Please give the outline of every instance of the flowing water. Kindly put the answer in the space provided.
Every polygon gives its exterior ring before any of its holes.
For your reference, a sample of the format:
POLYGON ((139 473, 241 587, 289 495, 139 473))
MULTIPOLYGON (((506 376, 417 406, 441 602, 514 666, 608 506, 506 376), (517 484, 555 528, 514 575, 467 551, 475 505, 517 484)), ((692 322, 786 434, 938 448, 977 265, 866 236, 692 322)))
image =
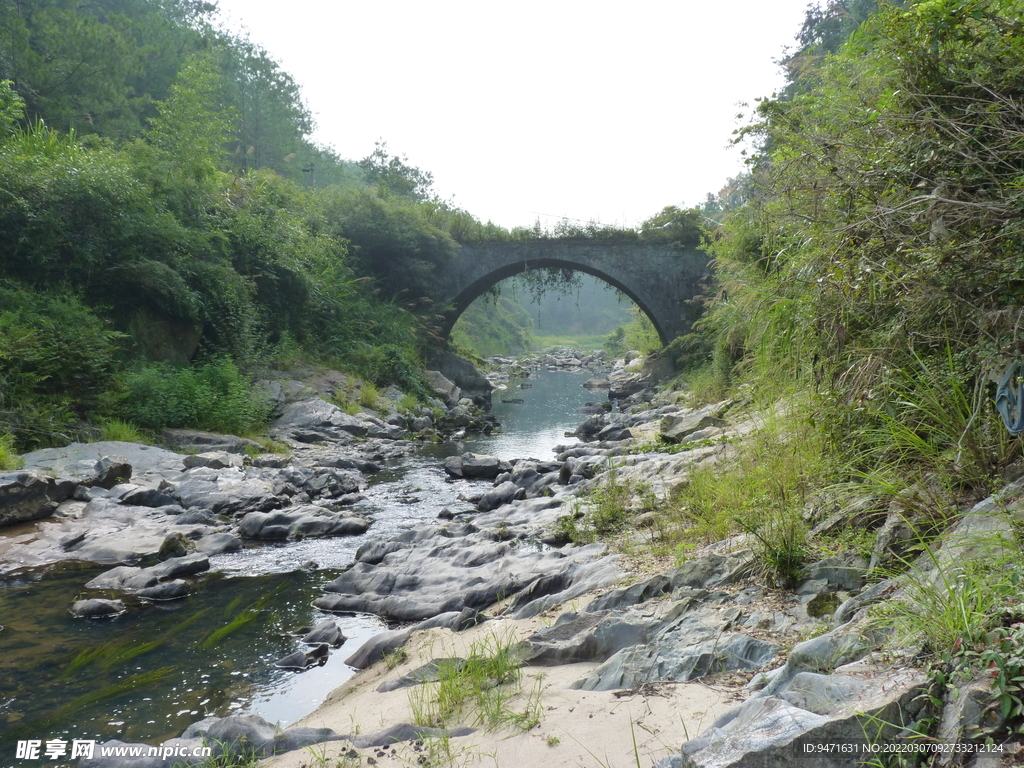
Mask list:
POLYGON ((358 537, 319 539, 256 547, 210 558, 215 573, 199 580, 188 599, 163 603, 139 603, 112 621, 86 621, 72 618, 68 609, 86 582, 109 566, 70 564, 18 572, 0 579, 0 756, 17 739, 61 738, 157 742, 180 734, 187 725, 201 718, 246 710, 286 726, 313 710, 327 694, 355 672, 343 662, 368 638, 386 627, 379 619, 365 615, 335 616, 348 640, 323 666, 298 674, 273 667, 276 660, 301 647, 296 633, 328 616, 311 606, 325 584, 351 563, 359 545, 435 519, 441 508, 465 509, 469 506, 458 498, 466 483, 448 481, 440 467, 445 456, 470 451, 502 457, 551 459, 554 445, 576 442, 563 436, 585 418, 576 411, 588 400, 601 399, 580 386, 591 374, 540 371, 529 380, 530 387, 495 392, 493 411, 502 425, 501 432, 485 438, 428 446, 371 477, 365 500, 354 507, 374 520, 368 532, 358 537))

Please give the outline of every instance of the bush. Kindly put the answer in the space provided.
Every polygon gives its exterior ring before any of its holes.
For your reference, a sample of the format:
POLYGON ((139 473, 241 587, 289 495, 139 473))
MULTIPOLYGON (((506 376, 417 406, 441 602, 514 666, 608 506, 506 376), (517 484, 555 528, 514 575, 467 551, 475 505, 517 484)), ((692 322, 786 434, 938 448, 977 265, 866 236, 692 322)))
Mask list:
POLYGON ((34 293, 16 284, 0 282, 0 429, 11 435, 18 446, 26 448, 42 447, 73 439, 80 419, 97 404, 103 392, 109 387, 122 350, 123 335, 109 329, 108 325, 72 293, 34 293))
POLYGON ((116 406, 121 416, 142 427, 150 429, 176 428, 192 428, 243 435, 263 425, 269 413, 269 405, 254 394, 250 383, 229 359, 223 358, 195 368, 175 368, 168 365, 148 364, 126 374, 121 393, 116 399, 116 406))
POLYGON ((21 468, 23 461, 15 452, 14 439, 12 435, 4 433, 0 433, 0 470, 7 471, 21 468))

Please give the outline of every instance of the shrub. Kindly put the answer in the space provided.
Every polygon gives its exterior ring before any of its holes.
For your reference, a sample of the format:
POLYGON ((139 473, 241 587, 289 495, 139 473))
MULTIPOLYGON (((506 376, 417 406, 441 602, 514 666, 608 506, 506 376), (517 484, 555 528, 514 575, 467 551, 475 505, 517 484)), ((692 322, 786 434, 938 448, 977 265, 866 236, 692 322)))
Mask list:
POLYGON ((229 359, 223 358, 195 368, 180 368, 159 364, 145 365, 127 374, 117 404, 120 414, 136 424, 149 429, 161 429, 171 427, 204 429, 219 432, 243 434, 262 426, 269 413, 269 405, 254 394, 250 383, 229 359))
POLYGON ((15 451, 13 435, 4 433, 0 433, 0 470, 8 471, 18 469, 24 464, 21 458, 15 451))

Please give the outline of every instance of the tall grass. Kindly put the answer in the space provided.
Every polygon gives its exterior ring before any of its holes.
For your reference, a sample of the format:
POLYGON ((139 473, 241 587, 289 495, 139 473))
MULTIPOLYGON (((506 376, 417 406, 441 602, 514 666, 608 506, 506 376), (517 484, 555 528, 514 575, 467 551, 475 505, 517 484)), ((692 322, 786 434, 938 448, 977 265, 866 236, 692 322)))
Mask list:
POLYGON ((437 664, 438 680, 411 688, 409 695, 415 725, 427 727, 447 727, 463 720, 489 727, 512 725, 526 730, 534 726, 539 719, 539 690, 527 695, 524 710, 519 712, 510 705, 522 693, 521 662, 518 646, 511 637, 490 636, 471 645, 468 657, 464 659, 443 659, 437 664))
POLYGON ((660 537, 656 545, 663 555, 673 551, 679 556, 696 546, 717 541, 739 532, 749 533, 755 554, 769 577, 775 581, 789 582, 798 575, 800 566, 809 552, 808 529, 802 515, 805 506, 819 490, 832 481, 835 470, 825 450, 824 442, 803 408, 791 407, 787 413, 765 415, 760 427, 717 463, 706 462, 691 466, 687 481, 677 490, 657 521, 660 537))
POLYGON ((0 433, 0 470, 5 471, 20 469, 24 463, 20 456, 15 451, 14 437, 6 433, 0 433))

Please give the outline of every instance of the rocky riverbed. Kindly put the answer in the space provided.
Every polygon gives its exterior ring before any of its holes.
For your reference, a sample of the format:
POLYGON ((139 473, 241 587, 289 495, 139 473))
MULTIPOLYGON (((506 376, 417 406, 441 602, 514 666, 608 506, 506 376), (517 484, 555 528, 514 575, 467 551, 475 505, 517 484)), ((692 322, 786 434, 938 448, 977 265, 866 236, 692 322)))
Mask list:
MULTIPOLYGON (((913 664, 885 649, 886 635, 866 624, 869 607, 905 589, 899 580, 864 582, 868 563, 848 554, 811 563, 792 590, 774 589, 754 577, 754 557, 742 536, 694 551, 680 564, 629 562, 600 545, 564 545, 557 532, 560 521, 586 511, 589 491, 615 476, 618 483, 642 480, 651 493, 664 498, 684 482, 694 465, 728 460, 733 443, 757 427, 741 403, 728 401, 693 410, 645 385, 620 400, 621 412, 595 412, 574 431, 583 444, 564 445, 552 459, 507 460, 470 453, 449 458, 444 468, 453 481, 465 483, 460 509, 438 508, 438 519, 364 544, 350 567, 325 584, 314 604, 328 614, 372 613, 391 624, 345 659, 361 671, 300 722, 281 728, 250 714, 200 720, 165 745, 179 749, 209 743, 230 745, 244 739, 278 768, 301 768, 314 756, 332 765, 482 764, 561 765, 753 766, 789 765, 799 757, 821 766, 853 765, 841 752, 804 758, 807 744, 864 741, 865 714, 880 724, 877 739, 892 738, 921 713, 928 680, 913 664), (496 720, 471 707, 456 711, 433 710, 442 678, 500 650, 513 654, 515 669, 481 687, 509 691, 496 720), (675 452, 634 449, 656 437, 675 452)), ((238 454, 205 451, 192 457, 158 449, 96 444, 26 457, 36 472, 49 468, 66 495, 49 522, 12 538, 0 556, 37 564, 75 556, 123 562, 88 586, 154 600, 180 598, 208 561, 208 552, 252 539, 278 541, 302 536, 345 535, 373 522, 352 512, 367 474, 410 446, 380 420, 346 414, 321 398, 282 399, 275 434, 292 449, 292 459, 262 454, 240 463, 238 454), (132 477, 105 470, 125 458, 132 477)), ((338 642, 338 626, 330 619, 311 629, 306 650, 280 661, 309 675, 338 642)), ((956 536, 1007 525, 990 499, 977 507, 947 541, 954 558, 956 536)), ((981 716, 980 694, 944 706, 953 739, 981 716)), ((79 766, 164 766, 163 761, 96 757, 79 766)), ((109 605, 74 607, 80 614, 96 616, 128 609, 108 596, 109 605)), ((632 526, 638 545, 649 535, 639 505, 632 526)), ((623 360, 606 380, 642 374, 623 360)), ((562 355, 555 367, 587 368, 586 359, 562 355)))

